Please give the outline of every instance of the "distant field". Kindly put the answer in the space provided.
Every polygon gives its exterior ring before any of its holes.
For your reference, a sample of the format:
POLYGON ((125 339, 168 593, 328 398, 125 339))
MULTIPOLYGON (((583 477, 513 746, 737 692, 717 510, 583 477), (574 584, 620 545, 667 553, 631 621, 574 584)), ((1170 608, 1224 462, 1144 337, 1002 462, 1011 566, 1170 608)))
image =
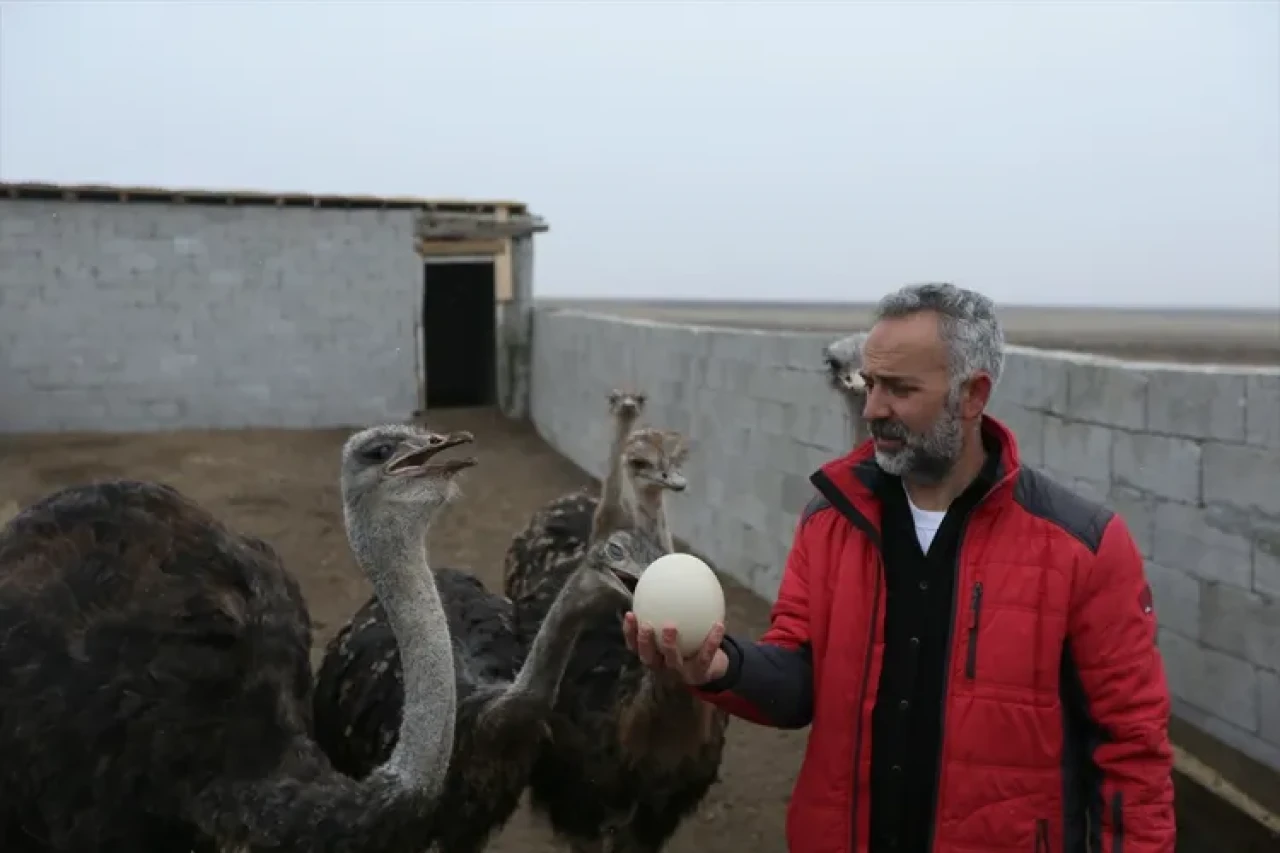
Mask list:
MULTIPOLYGON (((1270 311, 1080 308, 1049 308, 1011 306, 1000 309, 1008 342, 1036 347, 1103 353, 1132 359, 1210 363, 1280 365, 1280 312, 1270 311)), ((842 332, 864 330, 870 325, 871 305, 854 303, 751 303, 745 302, 592 300, 539 298, 538 304, 663 321, 747 328, 842 332)))

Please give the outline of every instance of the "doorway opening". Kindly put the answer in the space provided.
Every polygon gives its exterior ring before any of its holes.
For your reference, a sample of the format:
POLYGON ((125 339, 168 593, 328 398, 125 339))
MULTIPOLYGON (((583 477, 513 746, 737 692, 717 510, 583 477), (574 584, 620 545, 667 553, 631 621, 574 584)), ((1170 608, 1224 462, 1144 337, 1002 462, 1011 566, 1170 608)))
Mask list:
POLYGON ((423 311, 424 372, 427 408, 487 406, 496 403, 496 318, 495 265, 492 260, 429 262, 425 265, 423 311))

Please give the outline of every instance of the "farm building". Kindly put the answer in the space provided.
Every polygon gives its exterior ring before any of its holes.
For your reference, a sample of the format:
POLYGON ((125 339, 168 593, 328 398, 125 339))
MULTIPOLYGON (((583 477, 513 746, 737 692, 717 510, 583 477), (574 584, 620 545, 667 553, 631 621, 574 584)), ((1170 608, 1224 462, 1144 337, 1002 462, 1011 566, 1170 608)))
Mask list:
POLYGON ((533 237, 548 227, 522 203, 14 183, 0 183, 0 431, 122 431, 211 427, 324 427, 403 419, 423 408, 496 404, 512 415, 526 410, 527 384, 523 376, 533 272, 533 237))

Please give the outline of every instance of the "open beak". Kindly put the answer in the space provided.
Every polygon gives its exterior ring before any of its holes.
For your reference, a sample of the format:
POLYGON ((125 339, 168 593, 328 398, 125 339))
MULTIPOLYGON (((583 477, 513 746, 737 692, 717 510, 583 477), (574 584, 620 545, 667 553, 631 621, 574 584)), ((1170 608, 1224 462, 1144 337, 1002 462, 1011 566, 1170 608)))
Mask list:
POLYGON ((846 371, 840 374, 840 382, 844 389, 856 393, 861 393, 865 391, 866 385, 861 375, 853 371, 846 371))
POLYGON ((615 586, 629 598, 633 597, 639 578, 638 576, 628 571, 619 569, 614 569, 609 572, 615 582, 615 586))
POLYGON ((478 461, 475 457, 459 457, 433 461, 438 454, 450 448, 473 442, 475 437, 469 431, 460 431, 441 436, 436 436, 425 443, 416 445, 405 452, 395 457, 386 464, 386 472, 400 476, 451 476, 459 471, 476 465, 478 461))

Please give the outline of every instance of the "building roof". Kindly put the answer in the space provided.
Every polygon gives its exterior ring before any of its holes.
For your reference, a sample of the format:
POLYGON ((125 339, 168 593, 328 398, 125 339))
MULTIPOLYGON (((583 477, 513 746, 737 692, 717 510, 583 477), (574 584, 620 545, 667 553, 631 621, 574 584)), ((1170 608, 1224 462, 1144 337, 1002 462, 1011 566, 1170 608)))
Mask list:
POLYGON ((506 200, 429 199, 416 197, 347 195, 252 190, 164 188, 137 186, 10 181, 0 181, 0 197, 21 200, 53 200, 134 203, 150 203, 364 209, 406 209, 465 214, 495 213, 501 209, 518 216, 529 213, 524 203, 506 200))

